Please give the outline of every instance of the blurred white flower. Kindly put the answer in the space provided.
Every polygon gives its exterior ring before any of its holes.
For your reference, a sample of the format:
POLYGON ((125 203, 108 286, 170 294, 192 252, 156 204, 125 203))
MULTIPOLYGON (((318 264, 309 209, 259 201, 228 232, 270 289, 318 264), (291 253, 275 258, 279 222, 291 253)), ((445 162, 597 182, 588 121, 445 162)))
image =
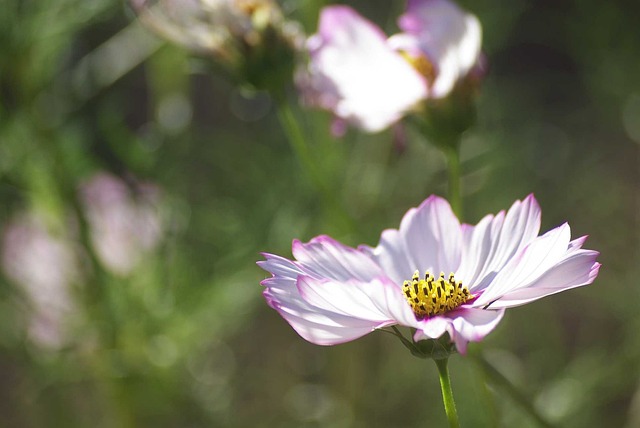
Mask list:
POLYGON ((213 57, 239 79, 261 87, 270 79, 279 82, 281 78, 291 79, 294 53, 303 43, 304 35, 298 24, 285 19, 276 0, 129 0, 142 23, 161 36, 190 50, 213 57))
POLYGON ((106 173, 98 173, 81 186, 80 192, 91 231, 91 241, 103 265, 117 275, 128 275, 137 265, 160 241, 163 232, 159 207, 160 191, 156 186, 149 184, 134 184, 129 188, 125 182, 114 176, 106 173))
POLYGON ((405 59, 388 44, 385 34, 374 24, 364 18, 348 6, 330 6, 324 8, 320 15, 318 33, 309 38, 307 45, 310 55, 310 62, 308 70, 300 75, 299 84, 303 99, 307 104, 330 110, 339 118, 369 132, 381 131, 401 118, 403 114, 427 96, 427 82, 405 59))
POLYGON ((398 21, 402 32, 387 39, 381 29, 347 6, 328 6, 321 11, 317 33, 309 38, 307 46, 310 56, 308 68, 299 74, 298 83, 305 104, 329 110, 338 118, 334 130, 344 121, 369 132, 378 132, 391 125, 426 99, 446 97, 459 80, 463 79, 480 63, 481 27, 476 17, 464 11, 448 0, 409 0, 407 9, 398 21))
POLYGON ((78 278, 77 261, 70 241, 50 234, 42 220, 30 215, 21 215, 5 227, 2 239, 2 267, 7 277, 20 286, 30 304, 28 327, 28 335, 33 342, 43 347, 56 349, 62 347, 68 339, 66 324, 75 310, 70 286, 78 278))
POLYGON ((247 12, 251 9, 242 6, 240 2, 228 0, 160 0, 153 1, 143 0, 132 0, 131 4, 138 13, 141 20, 151 28, 168 39, 191 49, 204 52, 224 53, 228 49, 226 45, 233 42, 231 38, 237 35, 243 36, 252 30, 251 15, 247 12))

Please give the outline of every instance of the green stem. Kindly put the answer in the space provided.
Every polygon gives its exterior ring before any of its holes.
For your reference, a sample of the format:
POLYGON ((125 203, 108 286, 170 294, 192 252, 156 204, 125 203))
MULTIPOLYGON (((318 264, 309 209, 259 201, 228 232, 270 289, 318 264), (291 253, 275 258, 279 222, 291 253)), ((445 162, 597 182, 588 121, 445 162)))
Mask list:
POLYGON ((449 186, 448 192, 449 192, 448 198, 452 208, 457 217, 461 220, 462 210, 461 185, 461 175, 459 142, 455 142, 455 144, 447 145, 443 150, 447 159, 449 186))
POLYGON ((291 109, 287 101, 283 99, 278 101, 277 115, 291 147, 302 166, 309 175, 315 186, 319 188, 323 193, 328 192, 328 188, 322 179, 316 163, 313 159, 300 126, 291 109))
POLYGON ((86 291, 89 296, 87 304, 96 312, 97 319, 102 319, 102 322, 97 323, 101 328, 102 338, 103 344, 107 350, 117 347, 117 339, 118 323, 110 295, 110 285, 108 281, 109 274, 105 270, 97 254, 91 241, 89 224, 81 204, 76 195, 69 195, 69 201, 79 225, 79 236, 83 249, 87 256, 87 261, 94 276, 95 282, 91 287, 87 287, 86 291))
POLYGON ((389 332, 387 333, 393 334, 398 337, 406 348, 409 349, 412 354, 417 356, 419 353, 419 351, 413 341, 406 339, 396 326, 391 327, 393 331, 381 330, 382 331, 389 332))
POLYGON ((335 218, 339 220, 341 227, 347 231, 353 231, 355 226, 353 222, 335 196, 330 187, 324 179, 324 175, 312 155, 303 132, 285 96, 276 97, 277 103, 277 115, 288 141, 298 160, 314 186, 321 195, 325 204, 333 213, 335 218))
POLYGON ((448 368, 448 359, 438 359, 434 360, 438 368, 440 383, 445 410, 449 423, 450 428, 459 428, 459 422, 452 390, 448 368))
POLYGON ((513 385, 507 378, 480 355, 474 355, 473 359, 483 370, 492 383, 504 391, 541 427, 552 428, 555 426, 550 423, 537 411, 528 398, 513 385))

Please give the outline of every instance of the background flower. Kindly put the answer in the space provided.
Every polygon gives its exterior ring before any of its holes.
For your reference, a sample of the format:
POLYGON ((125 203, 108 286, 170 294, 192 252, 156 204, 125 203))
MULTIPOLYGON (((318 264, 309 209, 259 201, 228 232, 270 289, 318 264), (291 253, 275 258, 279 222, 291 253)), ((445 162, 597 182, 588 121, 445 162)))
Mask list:
POLYGON ((123 181, 112 175, 105 173, 98 173, 81 186, 80 192, 84 203, 91 232, 91 240, 103 264, 114 273, 125 275, 131 272, 136 266, 159 242, 162 236, 163 228, 159 203, 161 191, 153 184, 132 182, 130 187, 123 181))
POLYGON ((286 20, 278 3, 274 0, 130 0, 142 23, 161 36, 194 52, 212 57, 237 83, 253 85, 261 89, 278 90, 292 79, 294 57, 304 38, 298 24, 293 21, 286 20), (266 76, 264 70, 270 71, 266 76))
POLYGON ((405 13, 397 20, 402 32, 387 39, 382 30, 347 6, 329 6, 321 10, 317 33, 310 37, 307 44, 310 56, 309 66, 298 78, 303 100, 309 105, 331 110, 337 118, 369 132, 378 132, 388 127, 426 98, 441 98, 447 96, 459 80, 467 76, 473 68, 480 67, 481 27, 477 18, 448 0, 409 0, 405 13))
POLYGON ((376 132, 384 129, 399 119, 410 109, 427 95, 426 81, 403 57, 390 46, 382 30, 347 6, 328 6, 321 11, 318 27, 318 33, 309 38, 307 45, 310 55, 310 62, 307 71, 301 75, 299 84, 303 98, 307 103, 332 111, 337 117, 370 132, 376 132))
POLYGON ((241 60, 237 56, 238 44, 252 39, 256 42, 260 35, 254 19, 254 14, 260 14, 259 21, 268 22, 271 16, 280 12, 276 3, 269 0, 131 0, 132 7, 140 13, 140 18, 150 27, 171 40, 196 51, 218 55, 223 59, 241 60))
POLYGON ((29 338, 35 343, 45 348, 58 349, 65 345, 69 338, 69 322, 78 309, 73 299, 72 285, 79 277, 76 255, 73 250, 72 241, 52 234, 47 228, 43 219, 30 214, 23 214, 5 226, 2 241, 2 268, 5 273, 15 284, 19 285, 28 303, 26 310, 29 338))

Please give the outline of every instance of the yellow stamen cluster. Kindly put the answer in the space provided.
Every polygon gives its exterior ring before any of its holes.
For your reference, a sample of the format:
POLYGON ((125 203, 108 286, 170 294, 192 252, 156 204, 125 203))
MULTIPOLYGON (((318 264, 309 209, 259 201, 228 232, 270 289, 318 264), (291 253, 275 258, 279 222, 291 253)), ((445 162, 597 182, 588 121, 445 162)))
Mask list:
POLYGON ((436 71, 432 63, 424 55, 414 56, 405 51, 398 52, 410 63, 415 70, 425 78, 430 86, 434 82, 436 75, 436 71))
POLYGON ((452 272, 447 280, 442 272, 437 280, 431 273, 427 272, 422 280, 416 270, 411 280, 404 281, 403 288, 403 292, 409 304, 418 318, 424 318, 446 313, 458 307, 473 297, 467 288, 460 282, 456 282, 452 272))

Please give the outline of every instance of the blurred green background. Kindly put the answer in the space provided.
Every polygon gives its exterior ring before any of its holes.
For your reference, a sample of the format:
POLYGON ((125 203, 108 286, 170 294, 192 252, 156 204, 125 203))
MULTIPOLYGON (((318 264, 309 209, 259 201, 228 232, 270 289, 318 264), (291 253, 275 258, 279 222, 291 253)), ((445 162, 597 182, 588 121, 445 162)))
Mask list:
MULTIPOLYGON (((263 300, 259 283, 267 275, 255 265, 261 251, 290 256, 290 241, 327 233, 349 245, 375 244, 383 228, 397 227, 404 212, 432 193, 446 195, 447 177, 443 155, 409 127, 402 150, 390 130, 373 136, 351 131, 340 140, 330 137, 328 114, 299 107, 292 85, 288 93, 319 170, 347 215, 340 215, 322 198, 289 147, 268 94, 232 84, 209 60, 162 41, 140 26, 128 5, 116 0, 3 0, 0 4, 0 222, 3 232, 3 272, 0 278, 0 425, 10 427, 396 427, 445 426, 435 364, 414 358, 392 336, 379 333, 333 348, 305 343, 263 300)), ((565 427, 640 426, 640 315, 638 202, 640 125, 640 33, 636 25, 640 7, 636 1, 479 0, 462 4, 480 18, 489 70, 479 95, 477 125, 465 134, 462 145, 465 222, 476 222, 534 191, 543 209, 543 231, 569 220, 573 236, 591 235, 585 247, 601 251, 602 270, 595 284, 509 311, 496 331, 475 347, 530 398, 538 410, 552 422, 565 427)), ((536 426, 504 392, 485 387, 484 374, 467 358, 455 356, 449 362, 462 426, 536 426)), ((403 2, 361 0, 348 3, 392 33, 403 2)), ((321 1, 290 1, 281 4, 288 18, 300 21, 308 34, 314 32, 321 1)))

